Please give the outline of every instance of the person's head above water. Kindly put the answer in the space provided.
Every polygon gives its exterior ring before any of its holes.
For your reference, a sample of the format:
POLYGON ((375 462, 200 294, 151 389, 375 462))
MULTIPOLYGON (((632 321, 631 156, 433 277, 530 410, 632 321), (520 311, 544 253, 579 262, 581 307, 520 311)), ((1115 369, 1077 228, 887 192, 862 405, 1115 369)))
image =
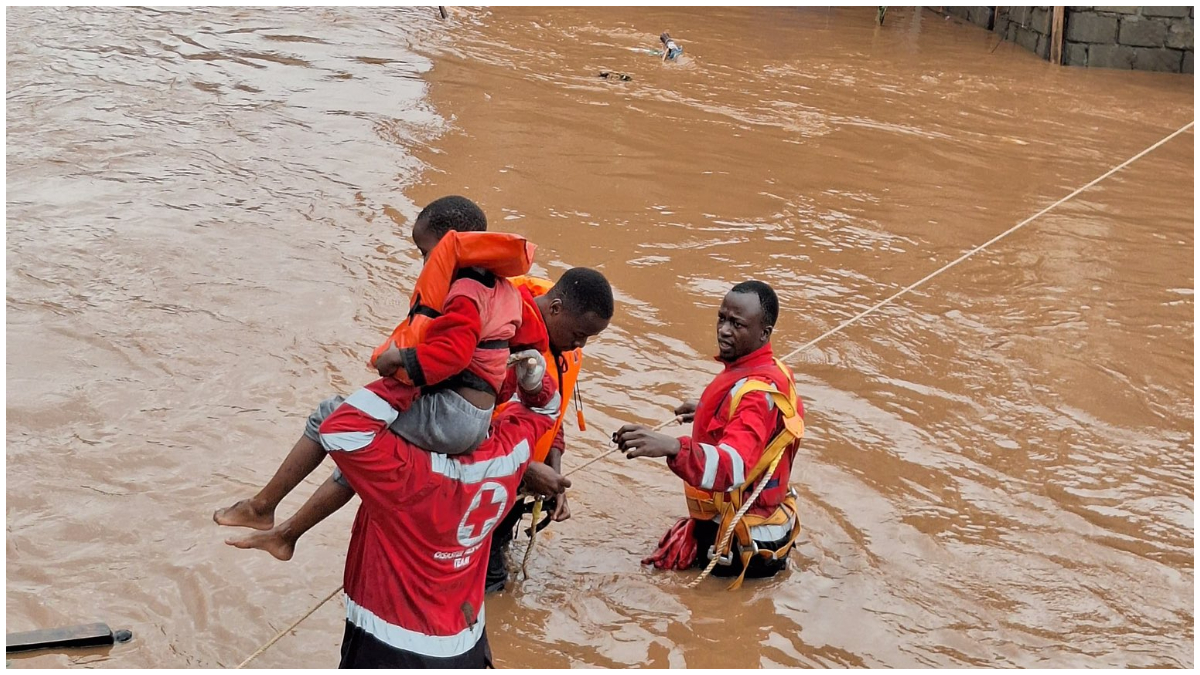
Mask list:
POLYGON ((589 339, 607 328, 612 317, 614 308, 612 289, 604 275, 595 270, 587 268, 574 268, 567 271, 547 293, 537 299, 544 318, 552 351, 559 353, 583 347, 589 339))
POLYGON ((738 283, 726 295, 718 311, 717 338, 720 360, 728 362, 735 361, 761 348, 768 343, 778 316, 779 305, 777 296, 771 287, 763 282, 753 280, 738 283))
POLYGON ((419 214, 413 226, 412 239, 424 258, 427 258, 430 252, 445 235, 448 231, 469 232, 487 231, 487 216, 474 202, 464 197, 452 195, 440 198, 428 204, 419 214))

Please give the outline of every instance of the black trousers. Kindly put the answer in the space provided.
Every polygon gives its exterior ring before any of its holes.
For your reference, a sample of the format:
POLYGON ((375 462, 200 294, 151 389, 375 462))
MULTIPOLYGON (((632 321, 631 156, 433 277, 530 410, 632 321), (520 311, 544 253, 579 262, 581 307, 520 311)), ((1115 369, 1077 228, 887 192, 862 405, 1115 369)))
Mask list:
MULTIPOLYGON (((709 549, 715 545, 719 526, 717 522, 697 520, 695 524, 695 536, 697 543, 697 556, 692 567, 703 569, 710 563, 707 554, 709 549)), ((765 578, 772 577, 786 568, 786 556, 778 560, 768 560, 760 556, 753 556, 746 571, 746 578, 765 578)), ((742 561, 737 554, 738 547, 736 542, 733 547, 732 563, 728 565, 716 565, 711 573, 713 577, 736 577, 741 574, 743 567, 742 561)), ((756 542, 761 549, 777 550, 787 541, 785 540, 778 542, 756 542)))
POLYGON ((452 657, 431 657, 395 648, 384 643, 362 629, 346 621, 339 668, 349 669, 388 668, 416 669, 433 668, 463 669, 468 668, 488 668, 493 667, 490 647, 485 633, 474 647, 466 653, 452 657))

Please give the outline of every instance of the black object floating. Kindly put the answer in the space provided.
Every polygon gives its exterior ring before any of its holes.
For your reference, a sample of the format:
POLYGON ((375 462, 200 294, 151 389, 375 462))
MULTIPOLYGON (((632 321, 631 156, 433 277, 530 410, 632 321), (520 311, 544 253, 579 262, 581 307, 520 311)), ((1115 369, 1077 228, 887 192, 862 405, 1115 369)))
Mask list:
POLYGON ((114 631, 105 623, 95 623, 68 627, 37 630, 6 635, 6 653, 20 652, 45 649, 90 647, 111 645, 117 642, 126 642, 132 639, 132 632, 125 629, 114 631))

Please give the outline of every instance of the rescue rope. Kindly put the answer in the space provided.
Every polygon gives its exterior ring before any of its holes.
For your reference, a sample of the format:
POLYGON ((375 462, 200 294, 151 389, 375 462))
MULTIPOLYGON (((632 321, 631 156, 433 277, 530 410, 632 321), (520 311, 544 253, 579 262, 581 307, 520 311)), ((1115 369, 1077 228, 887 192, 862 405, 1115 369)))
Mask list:
MULTIPOLYGON (((579 466, 563 474, 565 478, 593 464, 619 449, 619 447, 614 447, 603 452, 598 456, 579 466)), ((677 422, 681 419, 677 416, 664 421, 656 426, 651 430, 657 432, 664 428, 673 422, 677 422)))
MULTIPOLYGON (((532 524, 529 541, 523 559, 521 568, 525 579, 529 578, 527 567, 531 559, 537 532, 537 525, 541 512, 543 501, 541 497, 536 500, 532 516, 532 524)), ((617 446, 609 449, 582 465, 564 473, 564 478, 577 472, 606 457, 611 453, 619 449, 617 446)), ((671 423, 679 420, 678 415, 654 427, 653 431, 658 431, 671 423)))
POLYGON ((315 605, 306 613, 295 621, 289 626, 276 634, 276 635, 243 661, 234 668, 241 669, 263 653, 313 614, 322 606, 336 595, 344 588, 340 584, 335 590, 315 605))
MULTIPOLYGON (((1098 177, 1030 217, 964 254, 941 268, 917 281, 794 350, 780 360, 785 361, 850 326, 972 256, 1020 229, 1034 220, 1071 199, 1128 166, 1194 126, 1194 121, 1189 123, 1098 177)), ((262 646, 235 668, 239 670, 263 653, 309 617, 343 589, 339 586, 305 614, 262 646)), ((763 480, 736 515, 729 529, 730 534, 744 515, 749 505, 754 503, 768 481, 763 480)), ((617 448, 613 448, 563 475, 568 476, 606 457, 617 448)), ((708 576, 715 564, 711 560, 709 567, 686 587, 693 588, 708 576)), ((654 431, 660 430, 679 418, 673 417, 654 427, 654 431)), ((773 467, 768 475, 773 474, 773 467)), ((732 536, 727 533, 726 539, 732 536)))
POLYGON ((906 294, 1011 234, 1050 211, 1075 197, 1133 163, 1192 127, 1194 122, 1189 123, 1081 187, 984 243, 970 250, 949 263, 888 297, 792 351, 780 360, 786 361, 801 352, 852 325, 898 298, 906 294))
POLYGON ((722 556, 717 552, 724 551, 729 546, 736 527, 770 482, 770 478, 774 473, 783 457, 786 453, 786 449, 773 461, 755 489, 735 514, 730 526, 713 552, 713 556, 704 570, 692 581, 684 587, 688 589, 694 589, 705 579, 709 576, 722 556))
POLYGON ((544 499, 539 496, 535 501, 531 514, 532 518, 529 541, 522 560, 521 570, 524 577, 527 581, 529 575, 527 567, 531 559, 534 548, 538 526, 538 522, 541 516, 544 499))

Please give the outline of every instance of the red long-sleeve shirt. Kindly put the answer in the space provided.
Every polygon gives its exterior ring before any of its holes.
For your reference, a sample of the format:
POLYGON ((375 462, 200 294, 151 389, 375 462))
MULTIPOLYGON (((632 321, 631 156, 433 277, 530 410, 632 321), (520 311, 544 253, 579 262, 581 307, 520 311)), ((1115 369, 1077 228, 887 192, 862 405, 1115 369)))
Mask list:
POLYGON ((521 404, 508 407, 492 421, 489 437, 472 454, 456 457, 434 454, 413 445, 387 429, 396 414, 385 398, 395 379, 379 379, 350 396, 320 427, 320 441, 362 500, 351 536, 344 577, 348 621, 396 650, 436 659, 455 656, 471 650, 484 633, 484 581, 492 532, 516 502, 517 488, 530 461, 532 445, 553 423, 561 400, 552 377, 546 376, 538 394, 521 393, 521 404))
POLYGON ((499 391, 505 377, 509 343, 515 336, 522 320, 519 291, 506 280, 489 274, 456 278, 452 284, 440 316, 430 321, 423 342, 401 351, 401 366, 413 384, 422 387, 444 382, 465 372, 475 376, 495 392, 499 391), (490 348, 485 345, 491 340, 504 344, 490 348))
MULTIPOLYGON (((761 380, 779 389, 781 374, 774 362, 770 344, 726 366, 725 370, 703 392, 696 414, 691 437, 679 437, 681 447, 679 453, 668 460, 668 465, 674 473, 690 485, 708 491, 723 492, 744 484, 747 475, 762 457, 768 443, 782 428, 782 418, 773 401, 763 392, 752 392, 743 396, 733 414, 729 414, 729 397, 746 379, 761 380)), ((768 516, 784 498, 798 444, 794 443, 789 447, 766 488, 749 512, 768 516)))

